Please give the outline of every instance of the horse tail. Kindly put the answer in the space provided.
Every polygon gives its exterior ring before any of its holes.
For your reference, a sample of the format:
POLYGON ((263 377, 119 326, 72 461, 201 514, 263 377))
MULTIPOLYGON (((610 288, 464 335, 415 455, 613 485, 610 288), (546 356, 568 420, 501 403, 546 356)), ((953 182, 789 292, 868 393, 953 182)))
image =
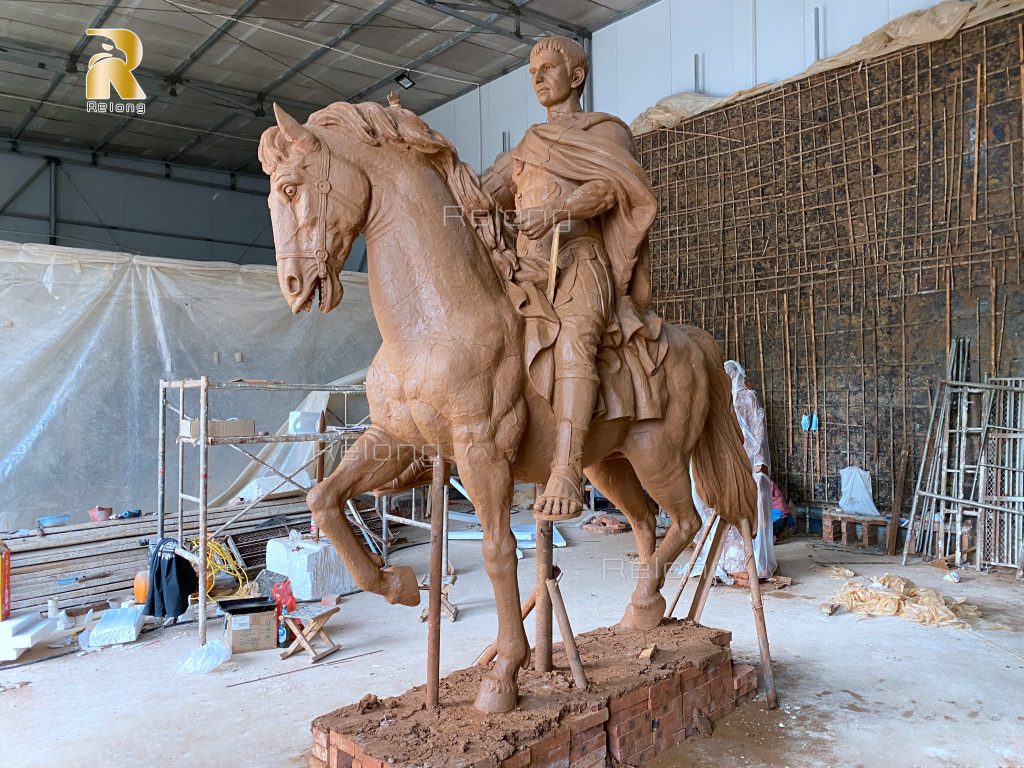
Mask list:
POLYGON ((703 430, 691 453, 696 487, 703 501, 729 523, 738 524, 744 517, 750 521, 752 531, 756 533, 757 491, 749 458, 744 450, 742 434, 733 408, 730 379, 724 370, 724 361, 718 345, 710 335, 702 334, 696 341, 702 352, 707 374, 709 405, 703 430))

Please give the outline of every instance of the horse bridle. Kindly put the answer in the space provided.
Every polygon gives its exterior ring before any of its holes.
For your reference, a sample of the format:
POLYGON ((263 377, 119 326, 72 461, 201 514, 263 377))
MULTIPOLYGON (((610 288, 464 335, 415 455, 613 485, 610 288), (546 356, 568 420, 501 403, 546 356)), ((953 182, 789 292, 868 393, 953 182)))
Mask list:
POLYGON ((327 261, 330 255, 327 245, 327 214, 328 200, 333 199, 359 212, 363 210, 356 203, 333 189, 330 179, 331 150, 323 140, 319 138, 321 157, 318 176, 314 176, 302 168, 291 169, 312 183, 318 197, 318 215, 316 247, 312 254, 306 251, 277 252, 277 258, 316 259, 319 279, 327 278, 327 261))

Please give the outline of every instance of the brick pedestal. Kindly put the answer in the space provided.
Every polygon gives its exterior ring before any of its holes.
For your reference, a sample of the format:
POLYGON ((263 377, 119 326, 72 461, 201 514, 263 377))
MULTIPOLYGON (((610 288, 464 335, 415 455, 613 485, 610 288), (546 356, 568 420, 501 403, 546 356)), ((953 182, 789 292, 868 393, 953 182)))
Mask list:
MULTIPOLYGON (((442 706, 416 759, 404 759, 397 744, 423 738, 424 728, 413 721, 423 712, 421 687, 381 703, 378 709, 360 713, 355 704, 314 720, 310 768, 392 768, 435 763, 468 768, 584 768, 622 764, 636 766, 702 732, 708 724, 725 717, 754 696, 757 686, 755 667, 732 663, 728 632, 698 628, 709 635, 710 644, 689 644, 672 652, 663 652, 667 662, 659 668, 657 651, 652 665, 631 662, 618 676, 592 683, 594 690, 550 692, 550 680, 560 680, 558 669, 549 678, 530 672, 522 673, 523 701, 515 716, 486 716, 474 713, 463 698, 445 704, 445 683, 455 680, 450 689, 460 691, 479 677, 479 669, 460 670, 442 681, 442 706)), ((578 637, 585 666, 599 667, 607 658, 599 659, 600 643, 587 643, 587 634, 578 637)))

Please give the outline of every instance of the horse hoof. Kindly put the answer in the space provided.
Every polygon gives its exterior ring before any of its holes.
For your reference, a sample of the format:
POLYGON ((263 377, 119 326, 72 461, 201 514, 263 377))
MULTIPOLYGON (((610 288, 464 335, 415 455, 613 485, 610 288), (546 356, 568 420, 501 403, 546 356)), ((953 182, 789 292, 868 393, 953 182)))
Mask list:
POLYGON ((486 714, 499 714, 511 711, 515 708, 518 702, 518 693, 517 686, 513 683, 504 683, 486 676, 482 681, 474 705, 475 709, 486 714))
POLYGON ((651 631, 659 625, 663 617, 666 605, 663 597, 659 594, 657 599, 653 600, 650 605, 639 607, 633 603, 629 604, 619 624, 623 627, 643 631, 651 631))
POLYGON ((400 604, 408 606, 417 606, 420 602, 420 590, 413 570, 407 566, 393 566, 382 571, 385 585, 382 594, 390 604, 400 604))

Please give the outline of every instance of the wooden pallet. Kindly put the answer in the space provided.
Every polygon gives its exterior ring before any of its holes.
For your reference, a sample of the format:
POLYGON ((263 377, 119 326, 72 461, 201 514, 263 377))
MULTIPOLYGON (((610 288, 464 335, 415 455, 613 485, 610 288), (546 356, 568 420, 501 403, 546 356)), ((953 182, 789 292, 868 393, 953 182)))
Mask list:
MULTIPOLYGON (((11 549, 11 600, 13 610, 44 609, 49 598, 56 598, 61 608, 89 605, 130 594, 136 573, 148 567, 148 546, 150 539, 156 536, 156 515, 148 515, 141 518, 59 526, 26 535, 1 537, 11 549)), ((230 527, 230 533, 254 532, 271 518, 281 518, 285 525, 301 529, 309 523, 310 513, 304 499, 295 497, 268 501, 257 506, 230 527)), ((238 511, 242 506, 231 506, 209 510, 209 530, 214 530, 238 511)), ((198 511, 191 511, 184 514, 184 539, 198 537, 198 511)), ((166 534, 177 535, 177 517, 171 514, 167 521, 166 534)))

